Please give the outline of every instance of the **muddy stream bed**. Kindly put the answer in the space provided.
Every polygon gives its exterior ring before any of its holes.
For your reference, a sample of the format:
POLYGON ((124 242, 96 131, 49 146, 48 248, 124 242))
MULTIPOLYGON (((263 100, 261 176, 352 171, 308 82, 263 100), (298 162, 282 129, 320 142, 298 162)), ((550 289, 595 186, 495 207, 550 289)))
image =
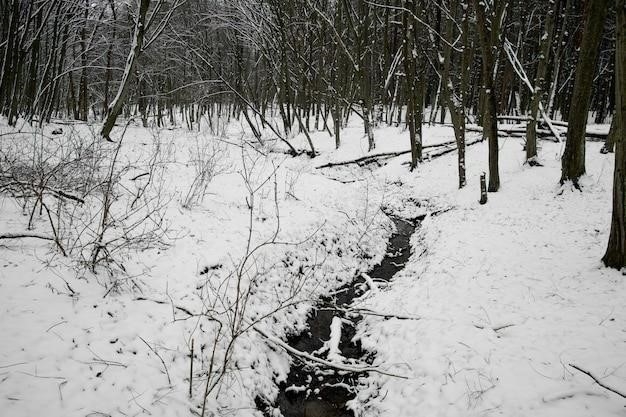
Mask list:
MULTIPOLYGON (((355 388, 360 375, 352 373, 344 373, 303 362, 295 357, 287 379, 279 385, 280 391, 275 403, 270 405, 257 398, 257 407, 268 417, 273 416, 269 410, 278 407, 284 417, 353 417, 354 413, 346 407, 346 403, 356 397, 355 388)), ((288 339, 287 343, 296 349, 304 352, 313 353, 323 348, 325 343, 331 337, 331 325, 334 317, 342 318, 341 339, 338 347, 344 358, 357 360, 362 363, 373 361, 374 354, 364 351, 358 342, 351 342, 355 335, 355 327, 362 318, 352 313, 348 315, 343 310, 349 307, 355 299, 369 289, 363 277, 359 277, 352 282, 338 289, 331 295, 322 298, 309 316, 307 322, 308 328, 303 332, 288 339)), ((410 239, 420 220, 409 220, 391 217, 397 227, 389 240, 385 256, 382 261, 367 273, 376 282, 390 281, 397 272, 404 268, 411 254, 410 239)))

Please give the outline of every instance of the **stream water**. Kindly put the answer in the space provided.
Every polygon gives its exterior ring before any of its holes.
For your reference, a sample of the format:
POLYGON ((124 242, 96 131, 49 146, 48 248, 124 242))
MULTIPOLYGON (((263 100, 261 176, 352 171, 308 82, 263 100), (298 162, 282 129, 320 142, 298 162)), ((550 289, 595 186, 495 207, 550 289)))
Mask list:
MULTIPOLYGON (((257 407, 262 410, 278 407, 284 417, 353 417, 353 413, 346 407, 346 403, 355 397, 355 388, 359 375, 321 368, 294 359, 288 378, 279 385, 280 392, 275 404, 271 407, 257 399, 257 407)), ((344 310, 349 307, 353 300, 367 290, 367 283, 360 277, 353 282, 342 287, 331 296, 323 297, 307 320, 308 329, 300 334, 290 337, 287 341, 289 345, 301 351, 312 353, 322 348, 325 341, 329 340, 331 324, 335 316, 343 319, 339 348, 343 357, 370 363, 373 358, 371 353, 365 352, 358 343, 351 342, 355 335, 355 326, 362 318, 351 313, 348 318, 344 310)), ((388 281, 403 268, 411 255, 410 238, 419 222, 396 218, 392 218, 396 228, 388 243, 385 258, 367 274, 376 281, 388 281)), ((265 412, 265 416, 270 416, 270 412, 265 412)))

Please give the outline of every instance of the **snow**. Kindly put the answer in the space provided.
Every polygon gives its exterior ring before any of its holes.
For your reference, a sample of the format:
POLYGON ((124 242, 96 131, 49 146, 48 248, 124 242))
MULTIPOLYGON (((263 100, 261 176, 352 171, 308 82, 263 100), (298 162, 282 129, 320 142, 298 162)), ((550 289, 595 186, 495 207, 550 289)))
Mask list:
MULTIPOLYGON (((305 156, 295 159, 280 153, 265 158, 248 147, 226 145, 222 171, 208 184, 204 200, 189 209, 182 206, 195 174, 188 149, 195 146, 196 134, 180 129, 155 131, 132 126, 126 134, 121 154, 130 167, 121 175, 126 188, 135 190, 131 179, 143 171, 158 133, 160 138, 163 198, 170 201, 164 216, 168 224, 167 246, 121 253, 119 259, 129 274, 109 276, 103 269, 95 276, 70 259, 59 256, 50 243, 33 239, 3 240, 0 249, 0 297, 3 317, 0 326, 0 408, 6 416, 31 416, 45 407, 49 416, 100 414, 116 415, 149 412, 153 415, 189 415, 190 408, 198 412, 217 328, 214 318, 229 326, 236 293, 235 271, 242 270, 242 293, 247 295, 244 323, 259 322, 277 337, 301 330, 313 301, 372 266, 383 254, 391 223, 379 210, 375 199, 368 200, 367 185, 346 185, 313 173, 314 162, 305 156), (250 249, 270 240, 278 225, 275 203, 281 220, 276 244, 263 245, 242 269, 248 239, 250 218, 248 186, 255 191, 250 249), (191 339, 195 341, 193 399, 188 398, 191 339), (107 291, 117 279, 121 285, 121 291, 107 291), (161 361, 154 349, 166 364, 171 384, 161 361), (197 315, 191 318, 180 307, 197 315), (262 318, 276 310, 267 320, 262 318)), ((219 390, 209 396, 208 411, 246 408, 251 415, 257 393, 272 398, 277 390, 274 381, 286 378, 290 357, 251 331, 238 336, 219 390)), ((14 200, 3 196, 0 206, 0 230, 4 232, 24 231, 27 220, 14 200)), ((212 377, 217 377, 230 338, 221 333, 212 377)), ((45 217, 37 220, 35 232, 49 233, 45 217)), ((116 200, 114 210, 122 210, 126 205, 116 200)), ((29 135, 21 135, 20 140, 29 141, 29 135)), ((238 133, 228 133, 237 142, 238 133)), ((85 126, 74 127, 85 134, 85 126)))
MULTIPOLYGON (((350 160, 367 154, 367 141, 361 124, 351 118, 339 150, 325 131, 310 134, 320 155, 313 159, 264 151, 266 158, 243 142, 240 125, 232 124, 221 138, 180 129, 152 130, 131 126, 121 154, 134 168, 123 175, 124 184, 143 171, 158 135, 163 152, 160 163, 168 227, 166 246, 120 253, 128 275, 88 272, 70 259, 59 256, 52 243, 36 239, 0 240, 0 411, 8 416, 52 415, 190 415, 190 409, 198 414, 218 326, 213 318, 230 324, 228 310, 237 295, 236 270, 246 270, 240 282, 246 293, 245 324, 258 320, 263 331, 284 340, 288 334, 302 330, 313 301, 370 269, 382 257, 392 224, 379 208, 410 218, 430 212, 412 239, 413 255, 406 267, 387 284, 359 299, 358 307, 398 317, 366 316, 356 330, 364 347, 377 353, 373 364, 407 380, 371 373, 361 379, 358 394, 349 406, 363 416, 476 416, 480 415, 539 416, 623 415, 624 400, 595 384, 592 379, 568 365, 572 363, 601 377, 605 383, 626 392, 625 281, 620 272, 604 268, 600 262, 608 237, 611 202, 613 156, 600 154, 601 143, 587 144, 587 176, 582 180, 583 192, 559 184, 561 144, 540 141, 543 167, 527 167, 520 139, 500 139, 501 191, 490 194, 487 205, 479 205, 479 173, 487 170, 487 142, 468 147, 466 158, 468 186, 459 191, 455 152, 422 164, 413 172, 408 172, 409 153, 389 160, 387 164, 316 169, 325 163, 350 160), (182 205, 196 174, 190 151, 199 141, 214 140, 219 146, 221 162, 201 201, 186 208, 182 205), (249 237, 251 248, 270 240, 280 219, 278 243, 262 246, 252 262, 243 264, 249 237), (188 398, 191 339, 194 343, 193 398, 188 398), (120 291, 106 292, 115 279, 124 281, 120 291), (250 190, 256 190, 250 217, 250 190), (201 314, 190 318, 182 309, 201 314)), ((291 358, 255 332, 244 332, 237 338, 219 389, 209 395, 206 415, 260 416, 253 406, 256 394, 273 400, 278 383, 286 378, 291 358)), ((408 132, 399 128, 382 126, 376 129, 376 153, 409 150, 408 132)), ((0 233, 24 231, 28 219, 14 200, 0 196, 0 233)), ((424 146, 454 140, 452 129, 446 126, 423 127, 424 146)), ((223 332, 216 345, 216 364, 221 365, 229 340, 223 332)), ((336 317, 328 344, 339 355, 337 339, 343 322, 336 317)), ((307 149, 306 139, 300 134, 292 140, 297 149, 307 149)), ((48 234, 45 218, 40 218, 33 232, 48 234)))
POLYGON ((600 260, 607 241, 611 208, 612 160, 599 154, 601 143, 587 144, 587 171, 582 192, 558 186, 560 145, 542 141, 541 155, 546 167, 533 168, 523 165, 524 154, 518 140, 504 139, 500 149, 502 190, 491 194, 485 207, 478 204, 478 174, 487 164, 487 149, 483 144, 467 149, 468 187, 457 191, 452 158, 436 160, 412 177, 397 166, 383 168, 389 179, 393 171, 405 185, 397 197, 417 196, 455 209, 425 220, 413 240, 414 254, 406 268, 396 276, 388 291, 375 294, 363 305, 371 310, 421 316, 420 321, 366 317, 359 334, 364 347, 377 351, 377 361, 408 377, 408 381, 370 374, 359 397, 370 413, 392 416, 415 416, 415 409, 426 415, 464 416, 497 414, 511 416, 546 416, 621 415, 625 400, 598 387, 590 378, 568 366, 572 363, 601 376, 606 383, 626 390, 626 341, 624 337, 626 281, 619 272, 602 267, 600 260))
POLYGON ((330 338, 327 343, 328 348, 328 352, 327 357, 329 361, 334 362, 342 362, 343 357, 339 348, 339 344, 341 340, 342 319, 338 317, 333 317, 330 328, 330 338))

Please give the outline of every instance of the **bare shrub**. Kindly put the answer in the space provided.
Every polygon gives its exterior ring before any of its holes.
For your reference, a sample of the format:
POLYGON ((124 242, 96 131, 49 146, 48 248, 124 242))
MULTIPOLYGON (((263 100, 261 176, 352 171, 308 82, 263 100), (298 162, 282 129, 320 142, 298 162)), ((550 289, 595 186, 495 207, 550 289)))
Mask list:
POLYGON ((303 168, 298 170, 288 170, 285 177, 285 197, 286 199, 290 198, 295 200, 299 200, 296 194, 296 187, 298 183, 303 172, 303 168))
POLYGON ((280 240, 281 220, 277 174, 278 168, 252 149, 253 157, 242 147, 242 167, 239 173, 246 190, 245 201, 248 217, 246 235, 241 255, 232 257, 230 267, 220 267, 203 272, 207 275, 204 283, 199 288, 199 295, 203 301, 203 311, 198 315, 209 321, 209 328, 212 336, 205 352, 200 416, 212 415, 207 410, 207 400, 211 397, 217 398, 241 377, 235 358, 235 348, 242 337, 257 337, 249 334, 259 322, 270 320, 283 310, 293 308, 303 302, 310 302, 311 298, 304 290, 306 284, 325 260, 323 256, 313 258, 310 266, 298 273, 291 273, 291 258, 297 247, 313 240, 316 230, 300 242, 289 242, 280 240), (269 296, 263 294, 267 289, 268 282, 278 275, 286 277, 282 288, 269 296), (269 258, 267 251, 279 245, 292 247, 293 251, 286 251, 286 259, 269 258), (272 229, 259 230, 259 224, 273 224, 272 229), (270 203, 272 213, 262 207, 270 203))
POLYGON ((128 178, 128 174, 138 163, 121 157, 123 138, 116 144, 105 143, 93 132, 81 132, 71 128, 64 136, 47 137, 41 130, 4 136, 0 142, 0 193, 10 196, 17 202, 28 217, 26 230, 44 229, 47 237, 54 241, 60 253, 80 263, 95 273, 101 266, 113 273, 112 269, 126 271, 121 260, 129 250, 149 247, 162 242, 166 228, 164 224, 163 213, 168 201, 162 192, 161 144, 155 139, 150 157, 144 163, 145 174, 128 178))
POLYGON ((225 152, 225 148, 223 144, 210 138, 203 136, 197 136, 194 142, 189 149, 189 162, 194 168, 194 175, 193 180, 187 191, 182 204, 184 208, 190 208, 202 202, 206 194, 207 188, 212 179, 217 175, 225 171, 226 167, 224 163, 225 152))

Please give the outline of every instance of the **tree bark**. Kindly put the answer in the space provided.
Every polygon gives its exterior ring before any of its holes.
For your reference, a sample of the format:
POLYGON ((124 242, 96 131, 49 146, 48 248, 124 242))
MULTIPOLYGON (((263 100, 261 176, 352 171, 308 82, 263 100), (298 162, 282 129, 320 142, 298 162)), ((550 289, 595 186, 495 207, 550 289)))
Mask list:
POLYGON ((626 209, 625 205, 626 197, 626 143, 624 143, 626 116, 626 0, 616 0, 617 13, 615 61, 616 67, 616 80, 615 85, 617 130, 615 138, 615 163, 613 193, 613 208, 610 234, 606 252, 602 260, 607 267, 620 268, 624 267, 626 259, 626 209))
POLYGON ((599 53, 603 25, 608 7, 608 0, 593 0, 588 3, 581 47, 576 68, 574 85, 569 108, 568 119, 568 129, 565 150, 562 157, 562 163, 561 184, 567 181, 572 181, 575 187, 579 188, 578 181, 581 176, 585 174, 585 134, 588 112, 596 61, 599 53))
POLYGON ((532 165, 537 163, 537 134, 536 130, 537 126, 537 116, 544 94, 546 76, 554 29, 554 16, 559 8, 559 0, 557 0, 554 5, 549 10, 545 22, 540 43, 540 47, 537 70, 534 85, 534 89, 531 100, 530 116, 531 120, 527 123, 526 142, 526 158, 528 163, 532 165))
POLYGON ((495 52, 498 48, 500 33, 500 24, 506 9, 507 4, 505 0, 494 1, 487 17, 486 3, 480 0, 474 0, 474 6, 477 17, 477 26, 482 52, 482 72, 484 99, 483 108, 483 126, 484 132, 488 139, 489 155, 489 171, 488 192, 496 192, 500 187, 498 152, 497 109, 496 85, 495 81, 496 71, 496 57, 495 52))
POLYGON ((458 168, 459 188, 463 188, 466 184, 465 155, 465 107, 464 100, 467 90, 470 59, 469 32, 468 6, 465 2, 462 6, 462 16, 461 36, 463 48, 462 56, 460 62, 461 66, 460 70, 462 75, 455 74, 455 78, 451 73, 452 59, 452 45, 454 35, 452 31, 453 27, 451 18, 447 18, 444 28, 444 34, 446 42, 443 43, 444 54, 443 57, 444 62, 441 80, 442 88, 442 98, 445 105, 449 109, 458 151, 458 168), (458 88, 459 94, 455 95, 455 90, 453 82, 453 77, 457 80, 461 78, 460 84, 458 88))
POLYGON ((415 169, 421 157, 418 147, 417 128, 417 124, 421 122, 421 118, 417 121, 417 106, 420 105, 416 99, 417 93, 416 89, 418 81, 417 79, 414 38, 414 33, 415 28, 413 18, 409 13, 415 9, 412 0, 404 0, 404 7, 406 10, 403 13, 402 19, 404 30, 403 48, 407 101, 406 121, 409 132, 409 136, 411 153, 411 160, 410 169, 411 171, 415 169))

